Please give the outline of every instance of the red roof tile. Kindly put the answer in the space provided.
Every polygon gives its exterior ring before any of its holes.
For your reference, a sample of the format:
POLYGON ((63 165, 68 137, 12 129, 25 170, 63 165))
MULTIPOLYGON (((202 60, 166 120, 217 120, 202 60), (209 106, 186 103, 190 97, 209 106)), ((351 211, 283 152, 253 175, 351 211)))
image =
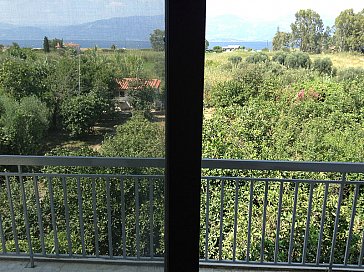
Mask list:
POLYGON ((121 79, 116 79, 117 84, 118 84, 120 89, 122 90, 139 89, 144 87, 148 87, 157 89, 160 87, 161 81, 162 80, 156 79, 147 79, 129 78, 125 78, 121 79))

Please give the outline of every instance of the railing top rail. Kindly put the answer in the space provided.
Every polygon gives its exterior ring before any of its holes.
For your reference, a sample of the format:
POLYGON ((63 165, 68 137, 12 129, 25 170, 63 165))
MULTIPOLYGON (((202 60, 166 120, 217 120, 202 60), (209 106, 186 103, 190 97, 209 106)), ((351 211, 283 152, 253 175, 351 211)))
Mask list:
POLYGON ((24 165, 33 166, 71 166, 94 167, 120 167, 141 168, 145 167, 164 168, 165 160, 161 158, 126 158, 104 157, 86 157, 64 156, 30 156, 8 155, 0 155, 0 165, 19 165, 26 166, 24 165))
MULTIPOLYGON (((13 165, 46 166, 72 166, 95 167, 120 167, 141 168, 146 167, 165 168, 165 159, 161 158, 131 158, 109 157, 85 157, 63 156, 31 156, 9 155, 0 155, 0 165, 13 165)), ((309 162, 287 161, 272 161, 250 160, 238 160, 216 159, 202 159, 202 168, 209 169, 229 169, 252 170, 302 171, 311 172, 329 172, 352 173, 364 173, 364 163, 338 162, 309 162)))
POLYGON ((229 169, 252 170, 267 170, 290 171, 320 172, 329 172, 352 173, 364 173, 364 163, 338 162, 310 162, 288 161, 272 161, 250 160, 231 160, 209 159, 204 159, 202 162, 202 168, 213 169, 229 169))

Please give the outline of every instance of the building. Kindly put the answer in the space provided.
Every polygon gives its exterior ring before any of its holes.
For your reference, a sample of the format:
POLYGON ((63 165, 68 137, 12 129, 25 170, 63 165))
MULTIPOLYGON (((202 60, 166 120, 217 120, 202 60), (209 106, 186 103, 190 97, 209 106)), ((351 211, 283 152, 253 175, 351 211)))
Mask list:
POLYGON ((230 45, 222 47, 223 51, 229 52, 232 51, 238 50, 240 49, 240 45, 230 45))
MULTIPOLYGON (((135 91, 146 88, 149 89, 155 89, 158 94, 160 93, 161 80, 157 79, 150 79, 130 78, 125 78, 121 79, 116 79, 118 87, 114 96, 117 110, 129 110, 133 108, 130 101, 129 92, 135 91)), ((154 102, 156 108, 162 108, 162 102, 158 100, 154 102)))

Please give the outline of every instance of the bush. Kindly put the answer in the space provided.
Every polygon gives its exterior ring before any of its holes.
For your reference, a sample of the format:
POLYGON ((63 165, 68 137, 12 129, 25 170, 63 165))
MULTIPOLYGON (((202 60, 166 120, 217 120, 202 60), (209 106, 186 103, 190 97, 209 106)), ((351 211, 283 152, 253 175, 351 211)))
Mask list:
POLYGON ((229 63, 230 61, 233 65, 237 65, 242 61, 242 57, 238 56, 231 56, 233 57, 229 57, 228 61, 229 59, 229 63))
POLYGON ((287 66, 289 68, 302 68, 309 69, 311 66, 311 60, 308 54, 306 53, 298 52, 294 52, 289 54, 288 54, 285 59, 285 66, 287 66))
POLYGON ((104 100, 94 93, 89 93, 89 94, 73 96, 64 100, 61 106, 61 110, 62 120, 65 128, 70 134, 70 136, 81 136, 89 133, 92 128, 95 124, 101 117, 103 113, 107 108, 107 105, 104 100))
POLYGON ((360 67, 350 67, 350 68, 339 70, 337 74, 339 82, 340 81, 348 81, 359 80, 364 78, 364 69, 360 67))
POLYGON ((157 123, 150 122, 140 114, 135 114, 131 119, 124 124, 117 127, 116 135, 112 136, 106 136, 101 148, 101 154, 105 156, 118 157, 164 157, 164 127, 157 123))
POLYGON ((256 53, 255 53, 251 55, 246 58, 246 62, 251 63, 255 63, 268 62, 269 60, 269 58, 267 54, 260 52, 256 53))
POLYGON ((42 145, 41 144, 49 125, 49 111, 45 104, 35 97, 24 97, 18 102, 11 98, 3 96, 0 99, 1 116, 0 119, 0 148, 2 154, 10 153, 27 155, 40 153, 42 145))
POLYGON ((272 61, 277 62, 282 65, 286 64, 285 63, 286 57, 287 57, 287 53, 283 52, 278 52, 272 57, 272 61))
POLYGON ((219 53, 223 52, 223 50, 221 46, 215 46, 214 45, 213 50, 215 53, 219 53))
POLYGON ((315 60, 313 65, 313 69, 317 71, 321 74, 332 75, 333 71, 333 64, 331 60, 332 59, 325 57, 327 58, 320 59, 322 58, 319 58, 315 60))

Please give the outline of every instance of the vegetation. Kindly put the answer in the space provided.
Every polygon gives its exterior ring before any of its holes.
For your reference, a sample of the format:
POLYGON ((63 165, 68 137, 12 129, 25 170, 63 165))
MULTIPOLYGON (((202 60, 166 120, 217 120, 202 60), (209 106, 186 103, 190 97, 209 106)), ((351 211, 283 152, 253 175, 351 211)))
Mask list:
POLYGON ((355 14, 353 9, 343 10, 337 18, 336 17, 334 28, 327 26, 325 30, 320 14, 310 9, 306 10, 299 10, 295 15, 295 22, 291 24, 291 33, 281 32, 278 30, 273 39, 273 51, 285 50, 298 47, 300 51, 314 53, 319 53, 330 49, 344 52, 349 51, 364 52, 364 31, 362 27, 364 20, 364 10, 355 14))
POLYGON ((150 40, 153 50, 158 51, 164 51, 165 47, 165 32, 164 30, 156 29, 150 36, 150 40))

